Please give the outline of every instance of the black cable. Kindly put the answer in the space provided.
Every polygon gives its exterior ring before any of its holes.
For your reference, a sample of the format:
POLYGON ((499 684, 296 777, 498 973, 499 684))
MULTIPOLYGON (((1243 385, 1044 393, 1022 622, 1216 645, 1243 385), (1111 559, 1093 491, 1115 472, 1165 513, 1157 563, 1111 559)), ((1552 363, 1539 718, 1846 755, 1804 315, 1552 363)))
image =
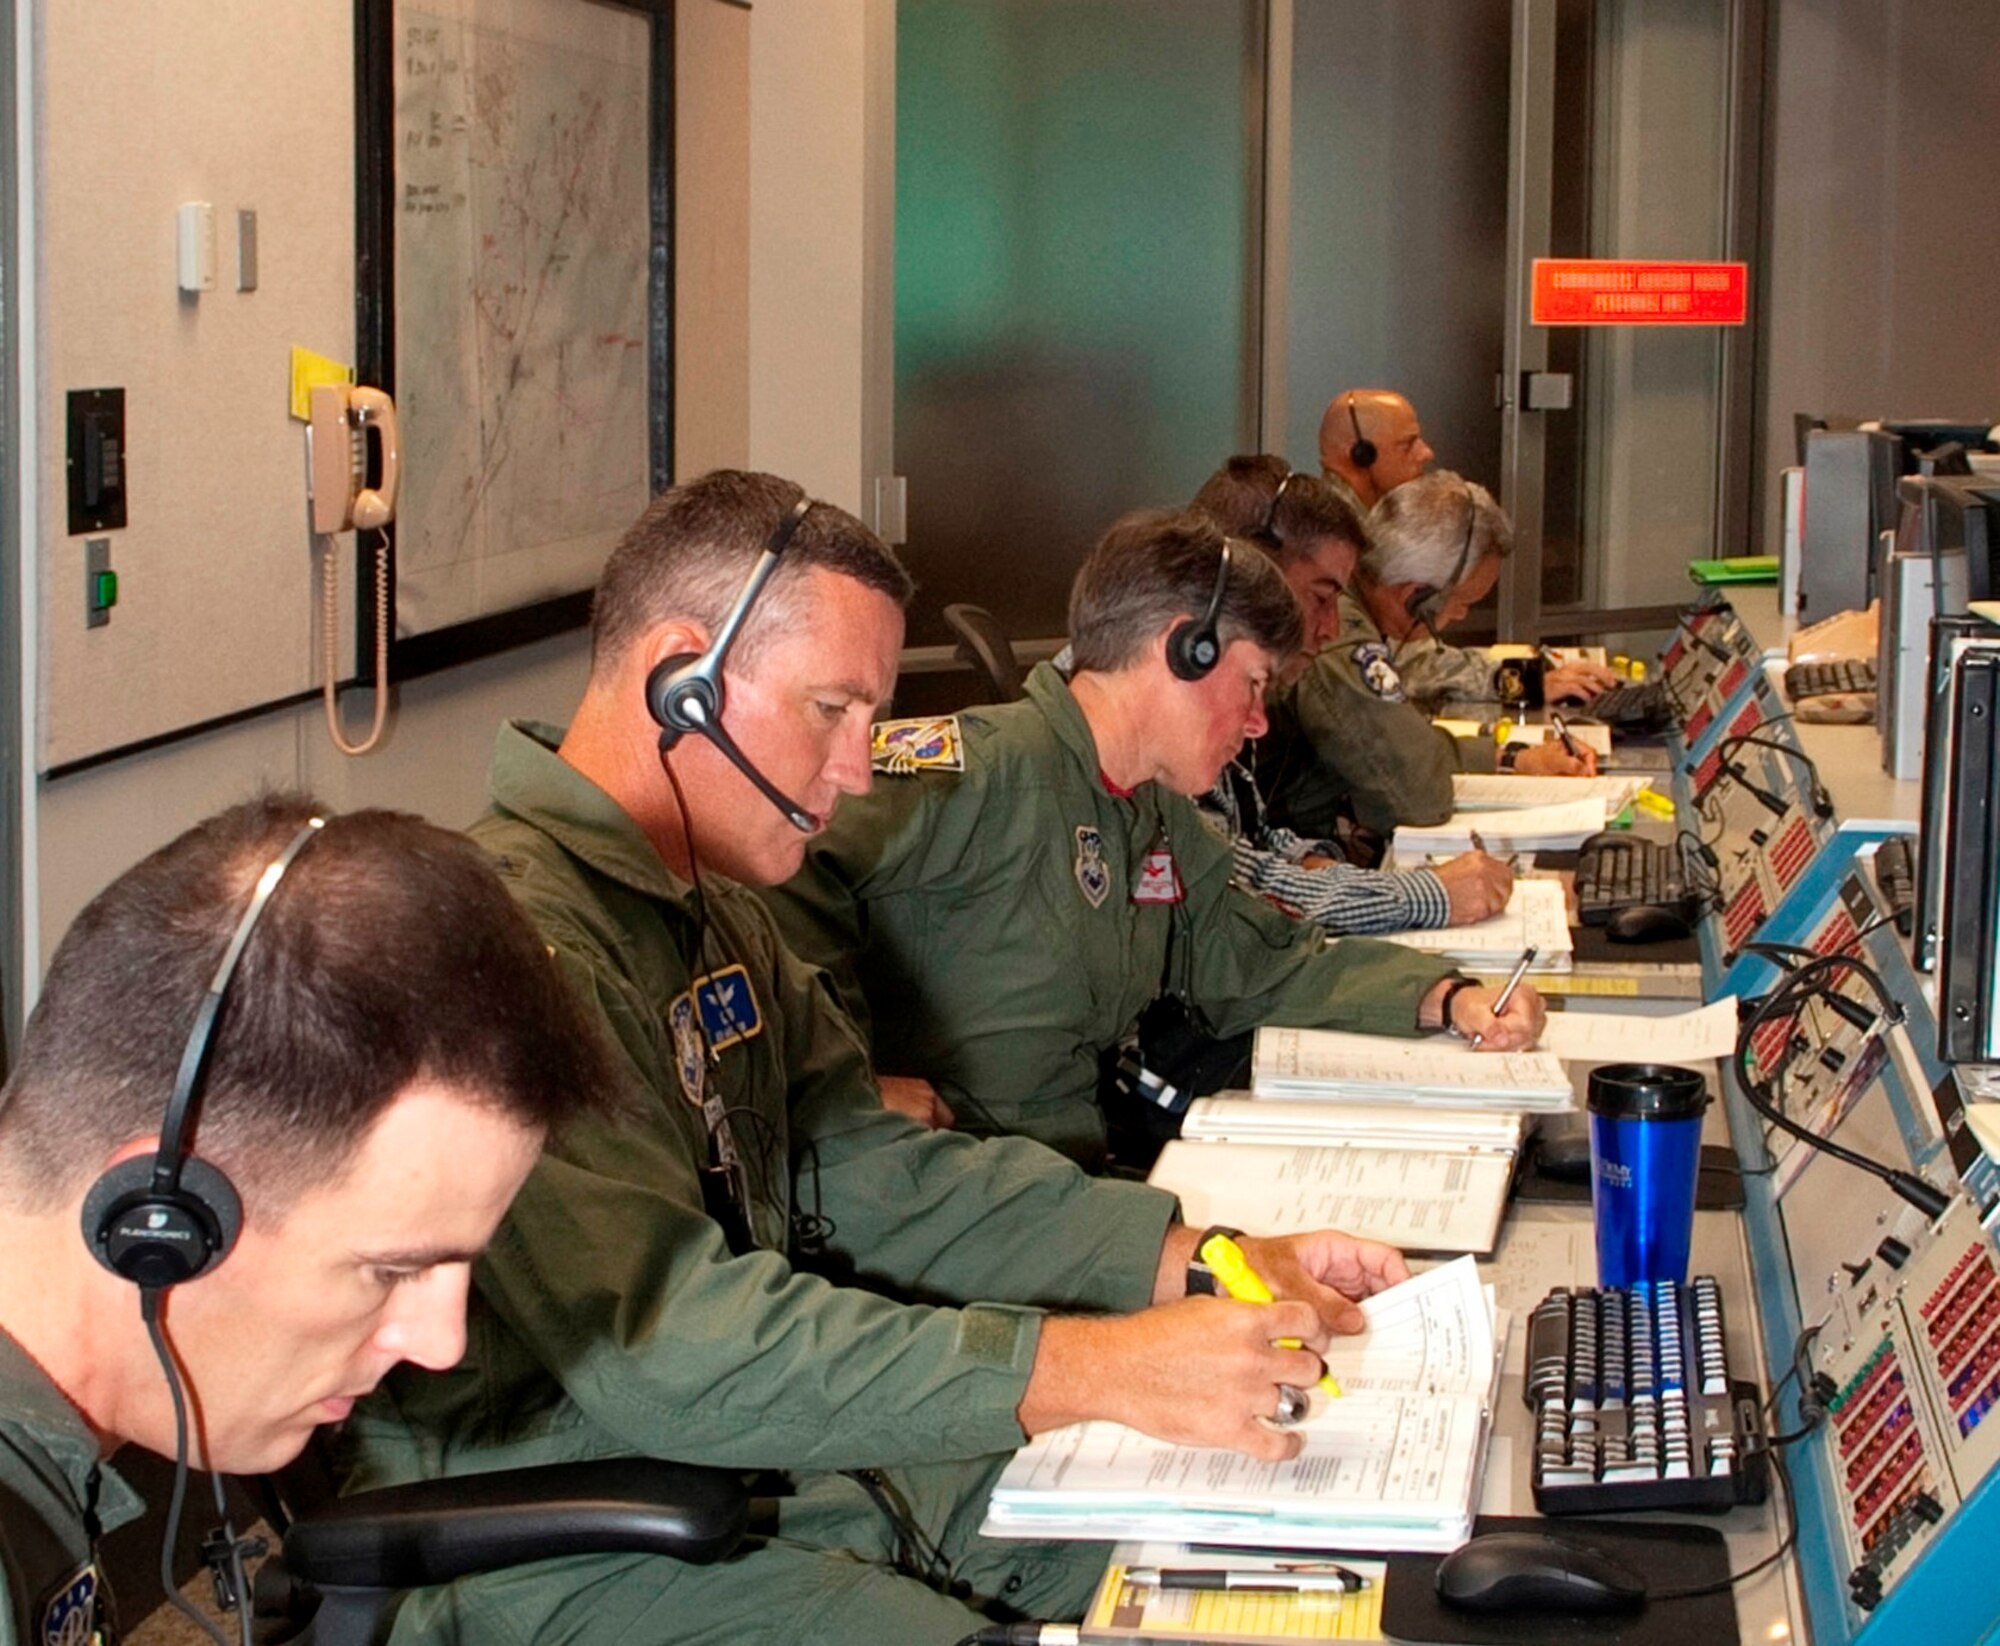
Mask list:
POLYGON ((1767 1456, 1772 1470, 1782 1486, 1786 1513, 1786 1532, 1772 1553, 1727 1577, 1707 1584, 1650 1592, 1647 1596, 1648 1603, 1695 1598, 1726 1592, 1742 1582, 1767 1570, 1784 1559, 1796 1544, 1799 1528, 1797 1504, 1781 1449, 1767 1447, 1757 1454, 1767 1456))
MULTIPOLYGON (((1857 957, 1836 953, 1804 963, 1778 986, 1741 1026, 1731 1061, 1741 1092, 1756 1111, 1772 1124, 1806 1144, 1882 1180, 1901 1197, 1935 1220, 1949 1206, 1949 1197, 1916 1174, 1891 1167, 1819 1135, 1782 1112, 1768 1087, 1750 1077, 1749 1050, 1758 1030, 1783 1015, 1795 1015, 1805 1005, 1806 984, 1828 970, 1844 966, 1866 979, 1882 1008, 1880 1015, 1892 1025, 1903 1021, 1904 1011, 1891 995, 1877 971, 1857 957)), ((1830 992, 1822 985, 1815 985, 1822 994, 1830 992)))
MULTIPOLYGON (((159 1578, 166 1598, 218 1646, 231 1646, 227 1638, 181 1591, 172 1565, 186 1494, 189 1468, 187 1407, 178 1367, 168 1343, 160 1316, 161 1290, 149 1287, 141 1289, 141 1315, 172 1398, 176 1440, 175 1470, 160 1553, 159 1578)), ((237 1580, 243 1646, 250 1640, 247 1596, 241 1586, 240 1558, 232 1556, 237 1580)))

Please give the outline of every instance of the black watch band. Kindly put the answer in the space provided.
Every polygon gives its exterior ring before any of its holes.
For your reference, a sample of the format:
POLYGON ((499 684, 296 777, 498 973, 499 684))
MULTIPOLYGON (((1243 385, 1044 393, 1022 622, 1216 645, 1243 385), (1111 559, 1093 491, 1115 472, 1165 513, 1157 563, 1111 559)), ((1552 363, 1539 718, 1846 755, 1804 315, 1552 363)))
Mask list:
POLYGON ((1452 1006, 1458 994, 1467 989, 1480 986, 1478 980, 1458 973, 1452 980, 1441 1001, 1441 1025, 1447 1033, 1458 1034, 1452 1023, 1452 1006))
POLYGON ((1201 1256, 1202 1250, 1210 1238, 1216 1235, 1222 1235, 1234 1240, 1242 1239, 1242 1231, 1228 1226, 1212 1225, 1200 1231, 1186 1269, 1185 1288, 1188 1295, 1223 1295, 1215 1276, 1201 1256))

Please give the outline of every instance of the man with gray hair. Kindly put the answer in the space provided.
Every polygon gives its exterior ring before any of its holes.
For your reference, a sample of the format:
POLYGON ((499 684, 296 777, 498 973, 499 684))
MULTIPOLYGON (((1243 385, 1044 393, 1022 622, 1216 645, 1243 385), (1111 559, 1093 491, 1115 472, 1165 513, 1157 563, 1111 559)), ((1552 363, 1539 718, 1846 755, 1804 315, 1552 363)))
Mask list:
MULTIPOLYGON (((1409 482, 1384 498, 1370 517, 1371 544, 1342 603, 1343 637, 1363 675, 1384 695, 1399 694, 1428 714, 1487 711, 1500 700, 1494 685, 1495 660, 1482 649, 1451 646, 1442 639, 1442 631, 1465 616, 1492 588, 1513 542, 1511 523, 1487 489, 1444 469, 1409 482)), ((1543 690, 1548 701, 1589 697, 1615 683, 1613 672, 1598 664, 1574 663, 1547 672, 1543 690)), ((1524 769, 1564 775, 1594 767, 1553 747, 1523 754, 1524 769)))

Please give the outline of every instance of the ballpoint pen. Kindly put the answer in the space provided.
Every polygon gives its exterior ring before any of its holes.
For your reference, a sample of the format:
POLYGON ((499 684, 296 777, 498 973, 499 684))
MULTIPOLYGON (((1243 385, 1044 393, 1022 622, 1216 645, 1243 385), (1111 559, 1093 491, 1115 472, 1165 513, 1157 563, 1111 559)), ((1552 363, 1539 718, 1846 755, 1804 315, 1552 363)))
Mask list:
MULTIPOLYGON (((1228 1235, 1212 1234, 1200 1245, 1199 1255, 1228 1296, 1238 1301, 1267 1304, 1276 1301, 1268 1286, 1250 1266, 1240 1247, 1228 1235)), ((1318 1384, 1328 1395, 1339 1399, 1344 1393, 1330 1373, 1323 1373, 1318 1384)), ((1295 1349, 1304 1347, 1298 1339, 1286 1337, 1276 1340, 1278 1347, 1295 1349)), ((1280 1385, 1281 1393, 1290 1386, 1280 1385)))
POLYGON ((1568 730, 1563 717, 1559 714, 1551 713, 1550 720, 1552 725, 1557 732, 1566 751, 1572 758, 1581 758, 1580 749, 1568 730))
POLYGON ((1345 1594, 1370 1587, 1367 1578, 1343 1569, 1315 1572, 1197 1568, 1128 1567, 1122 1580, 1134 1587, 1179 1590, 1278 1593, 1324 1593, 1345 1594))
MULTIPOLYGON (((1507 980, 1492 1009, 1496 1018, 1503 1014, 1537 953, 1536 946, 1525 948, 1507 980)), ((1483 1031, 1474 1033, 1470 1040, 1471 1049, 1478 1049, 1483 1041, 1483 1031)))

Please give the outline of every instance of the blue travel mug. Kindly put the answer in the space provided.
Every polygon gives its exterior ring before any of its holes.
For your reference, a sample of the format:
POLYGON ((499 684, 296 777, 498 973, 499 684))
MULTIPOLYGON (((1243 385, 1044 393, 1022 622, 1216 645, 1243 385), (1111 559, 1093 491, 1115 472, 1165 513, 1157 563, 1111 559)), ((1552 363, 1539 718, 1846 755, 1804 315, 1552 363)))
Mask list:
POLYGON ((1706 1082, 1698 1071, 1673 1065, 1628 1063, 1601 1066, 1589 1074, 1587 1101, 1591 1155, 1592 1196, 1599 1286, 1622 1288, 1659 1279, 1686 1282, 1699 1166, 1702 1120, 1708 1101, 1706 1082))

